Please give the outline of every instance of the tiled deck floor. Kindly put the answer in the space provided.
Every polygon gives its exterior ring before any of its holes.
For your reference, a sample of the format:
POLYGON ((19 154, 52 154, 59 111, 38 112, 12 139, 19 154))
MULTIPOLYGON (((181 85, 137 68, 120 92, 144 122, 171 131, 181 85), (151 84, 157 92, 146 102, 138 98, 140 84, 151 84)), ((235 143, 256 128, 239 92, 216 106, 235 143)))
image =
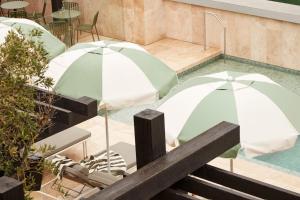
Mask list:
MULTIPOLYGON (((208 51, 203 54, 203 46, 192 44, 185 42, 169 39, 165 39, 147 46, 144 46, 147 50, 165 62, 171 67, 178 72, 182 72, 190 67, 200 63, 208 59, 212 56, 218 55, 220 52, 215 49, 208 49, 208 51)), ((285 173, 254 163, 239 159, 234 160, 234 171, 237 173, 278 186, 300 193, 300 177, 295 176, 285 173)), ((87 121, 77 126, 91 131, 92 135, 87 144, 88 148, 88 154, 93 154, 93 153, 105 150, 105 132, 104 119, 98 116, 87 121)), ((130 144, 134 144, 134 135, 132 126, 111 120, 109 121, 110 139, 110 144, 115 144, 121 141, 126 142, 130 144)), ((34 192, 32 195, 37 200, 70 199, 74 199, 72 196, 62 197, 63 195, 55 190, 51 189, 52 181, 42 187, 42 193, 38 192, 34 192)), ((78 144, 63 153, 76 160, 80 160, 82 157, 82 145, 78 144)), ((224 169, 229 169, 229 160, 218 158, 211 162, 211 164, 224 169)), ((62 183, 76 189, 80 189, 80 184, 66 180, 62 183)), ((55 178, 54 176, 47 173, 44 179, 43 178, 44 184, 55 178)), ((82 35, 80 42, 92 41, 90 35, 82 35)), ((100 37, 103 39, 110 39, 108 38, 100 37)), ((172 148, 168 147, 169 151, 172 148)))
POLYGON ((174 70, 178 73, 182 72, 188 69, 206 61, 220 54, 220 50, 214 48, 210 48, 205 51, 203 46, 182 41, 167 38, 162 40, 161 40, 152 44, 143 47, 150 52, 150 53, 158 58, 164 62, 174 70))

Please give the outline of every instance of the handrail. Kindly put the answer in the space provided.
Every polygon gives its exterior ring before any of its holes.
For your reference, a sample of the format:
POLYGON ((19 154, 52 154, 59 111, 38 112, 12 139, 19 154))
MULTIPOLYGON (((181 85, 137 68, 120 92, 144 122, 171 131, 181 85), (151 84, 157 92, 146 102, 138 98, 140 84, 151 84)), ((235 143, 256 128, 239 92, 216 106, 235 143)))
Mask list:
POLYGON ((225 25, 222 20, 216 13, 210 12, 204 12, 204 47, 205 51, 207 48, 207 39, 206 34, 207 36, 206 27, 206 14, 212 15, 222 27, 223 29, 224 36, 223 40, 224 44, 224 51, 223 49, 224 57, 224 63, 226 63, 226 58, 227 42, 226 38, 227 32, 227 30, 225 25))

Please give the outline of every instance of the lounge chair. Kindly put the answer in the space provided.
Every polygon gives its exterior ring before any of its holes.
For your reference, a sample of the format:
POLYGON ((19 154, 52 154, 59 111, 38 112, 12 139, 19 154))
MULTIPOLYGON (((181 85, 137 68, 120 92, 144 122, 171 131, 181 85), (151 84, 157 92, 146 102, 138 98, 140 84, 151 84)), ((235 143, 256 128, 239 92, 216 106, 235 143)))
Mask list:
MULTIPOLYGON (((60 185, 60 186, 78 193, 80 195, 86 186, 95 187, 102 189, 107 187, 126 176, 125 170, 123 173, 119 172, 123 170, 121 166, 118 170, 117 168, 122 165, 121 160, 118 156, 112 157, 114 161, 111 164, 111 174, 104 171, 99 171, 104 167, 96 164, 103 162, 103 155, 107 152, 103 151, 90 157, 94 159, 89 158, 82 161, 81 164, 73 161, 64 156, 56 156, 51 158, 53 162, 59 170, 57 178, 52 185, 53 188, 56 185, 60 185), (74 181, 83 185, 80 191, 76 191, 61 184, 64 178, 74 181), (98 163, 92 162, 100 158, 98 163)), ((123 142, 121 142, 111 146, 111 150, 119 153, 125 161, 124 161, 127 165, 127 170, 135 165, 135 150, 134 146, 123 142)))
POLYGON ((98 171, 94 171, 90 173, 88 168, 84 167, 77 162, 75 162, 65 156, 56 155, 52 157, 52 164, 56 166, 55 168, 54 166, 55 173, 57 173, 57 177, 54 181, 51 187, 53 189, 57 190, 61 190, 61 188, 64 188, 68 190, 67 192, 72 191, 81 195, 83 190, 87 186, 94 188, 95 187, 101 189, 105 188, 108 186, 121 179, 123 177, 112 176, 114 175, 98 171), (66 186, 62 183, 64 179, 72 180, 73 181, 82 184, 82 188, 78 191, 66 186))
MULTIPOLYGON (((83 184, 82 190, 78 193, 82 193, 81 192, 85 186, 96 187, 102 189, 108 186, 121 179, 123 177, 119 176, 114 176, 110 174, 103 172, 95 171, 89 174, 89 170, 79 164, 74 164, 76 165, 64 167, 62 171, 61 177, 64 178, 83 184)), ((62 179, 56 179, 53 185, 57 183, 62 181, 62 179)))
MULTIPOLYGON (((111 150, 121 155, 125 161, 127 165, 127 170, 135 166, 136 164, 136 157, 135 146, 132 145, 124 142, 120 142, 111 146, 110 149, 111 150)), ((106 152, 105 150, 95 154, 93 155, 96 156, 106 153, 104 152, 106 152)))
POLYGON ((54 148, 50 150, 52 151, 47 151, 43 156, 46 158, 56 154, 69 148, 76 144, 81 143, 82 143, 83 147, 83 158, 87 157, 87 153, 86 140, 91 136, 90 132, 74 126, 65 130, 55 134, 40 141, 35 143, 34 146, 37 149, 45 145, 49 145, 54 148))

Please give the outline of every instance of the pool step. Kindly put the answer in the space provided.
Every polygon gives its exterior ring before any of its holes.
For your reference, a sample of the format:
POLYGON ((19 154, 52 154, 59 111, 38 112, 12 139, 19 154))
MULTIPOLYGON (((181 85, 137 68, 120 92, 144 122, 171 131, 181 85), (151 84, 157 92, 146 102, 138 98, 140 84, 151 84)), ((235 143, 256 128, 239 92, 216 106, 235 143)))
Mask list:
POLYGON ((196 60, 193 62, 187 63, 186 66, 181 67, 180 69, 176 70, 176 73, 179 74, 188 70, 200 64, 204 63, 209 60, 216 57, 221 55, 222 53, 220 49, 214 48, 208 48, 207 50, 202 52, 199 56, 198 60, 196 60))
POLYGON ((164 62, 170 67, 178 73, 178 74, 190 69, 195 66, 200 64, 214 57, 218 56, 222 53, 220 49, 216 48, 208 48, 205 52, 203 46, 201 45, 183 41, 169 38, 165 38, 149 45, 143 47, 150 52, 150 53, 164 62))

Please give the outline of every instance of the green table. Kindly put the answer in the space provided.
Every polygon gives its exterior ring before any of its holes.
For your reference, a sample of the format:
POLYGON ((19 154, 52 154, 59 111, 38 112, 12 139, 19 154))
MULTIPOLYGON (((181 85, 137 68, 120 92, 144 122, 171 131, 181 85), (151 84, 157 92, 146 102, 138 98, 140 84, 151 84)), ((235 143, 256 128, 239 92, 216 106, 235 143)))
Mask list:
POLYGON ((11 1, 9 2, 5 2, 1 4, 1 8, 3 9, 12 10, 24 8, 28 6, 29 4, 28 2, 24 1, 11 1))
POLYGON ((68 20, 69 24, 69 29, 70 41, 70 45, 69 45, 70 47, 73 43, 73 26, 71 21, 74 17, 75 18, 79 17, 81 13, 79 12, 81 11, 73 10, 65 9, 67 10, 60 10, 52 13, 51 16, 56 19, 61 19, 68 20))

